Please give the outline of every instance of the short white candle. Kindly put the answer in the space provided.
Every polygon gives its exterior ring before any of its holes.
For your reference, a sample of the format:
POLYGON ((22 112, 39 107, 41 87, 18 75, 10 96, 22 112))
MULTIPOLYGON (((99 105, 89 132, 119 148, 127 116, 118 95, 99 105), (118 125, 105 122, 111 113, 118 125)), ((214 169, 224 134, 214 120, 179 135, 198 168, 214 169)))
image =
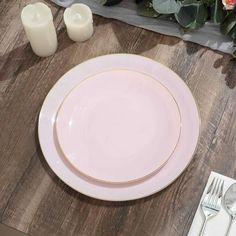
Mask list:
POLYGON ((87 5, 83 4, 73 4, 73 5, 65 10, 64 15, 64 20, 67 30, 68 36, 69 36, 71 40, 80 42, 88 40, 92 35, 93 33, 93 18, 91 10, 87 5))
POLYGON ((54 54, 57 48, 57 37, 55 29, 53 22, 53 17, 50 9, 46 4, 40 3, 30 4, 23 8, 21 15, 21 19, 28 39, 35 54, 42 57, 46 57, 54 54))

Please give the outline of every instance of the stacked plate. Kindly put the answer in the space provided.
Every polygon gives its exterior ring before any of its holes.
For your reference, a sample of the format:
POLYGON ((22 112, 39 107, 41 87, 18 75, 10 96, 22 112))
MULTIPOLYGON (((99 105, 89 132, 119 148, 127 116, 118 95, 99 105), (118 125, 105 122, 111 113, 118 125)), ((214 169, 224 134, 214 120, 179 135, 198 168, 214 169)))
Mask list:
POLYGON ((113 201, 121 201, 141 198, 157 192, 169 185, 182 173, 192 158, 198 141, 200 121, 196 104, 192 95, 185 83, 173 72, 166 67, 154 61, 144 57, 126 54, 117 54, 99 57, 85 62, 77 66, 64 75, 51 90, 45 100, 40 113, 39 122, 39 136, 40 144, 46 160, 54 172, 67 184, 79 192, 95 198, 113 201))

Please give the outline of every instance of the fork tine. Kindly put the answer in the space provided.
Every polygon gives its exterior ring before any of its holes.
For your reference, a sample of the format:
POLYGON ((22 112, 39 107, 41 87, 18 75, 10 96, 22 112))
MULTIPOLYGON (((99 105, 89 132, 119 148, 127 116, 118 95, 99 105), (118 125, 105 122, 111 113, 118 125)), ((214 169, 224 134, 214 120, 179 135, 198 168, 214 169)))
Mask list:
POLYGON ((222 179, 222 182, 220 190, 220 198, 222 198, 223 194, 224 181, 222 179))
POLYGON ((213 184, 212 188, 209 194, 209 197, 207 203, 209 205, 212 207, 213 207, 215 197, 214 197, 216 193, 216 188, 218 184, 218 179, 217 177, 213 184))
POLYGON ((214 177, 210 184, 208 188, 204 199, 202 200, 205 202, 209 202, 210 200, 211 192, 212 192, 215 180, 215 177, 214 177))
POLYGON ((223 193, 223 189, 224 181, 219 178, 215 177, 210 184, 204 197, 201 203, 201 208, 205 217, 205 219, 201 229, 200 234, 202 236, 204 235, 204 231, 205 229, 206 223, 211 217, 216 216, 219 212, 221 208, 221 201, 223 193))
POLYGON ((218 193, 217 197, 218 195, 218 198, 221 198, 223 194, 223 190, 224 180, 221 180, 219 185, 219 189, 218 193))
POLYGON ((219 188, 219 192, 217 201, 216 205, 217 203, 217 207, 219 207, 221 203, 221 201, 223 194, 224 180, 221 180, 221 184, 219 188))
POLYGON ((215 177, 214 177, 209 187, 208 186, 207 194, 209 194, 211 192, 213 185, 215 181, 215 177))
POLYGON ((219 208, 219 207, 221 203, 221 199, 223 194, 223 189, 224 181, 222 180, 220 180, 218 185, 218 189, 216 190, 218 190, 215 197, 215 201, 214 206, 215 208, 219 208))
POLYGON ((212 197, 212 205, 215 209, 217 206, 218 200, 220 192, 221 187, 220 189, 221 181, 220 179, 217 179, 217 183, 216 183, 214 195, 212 197))

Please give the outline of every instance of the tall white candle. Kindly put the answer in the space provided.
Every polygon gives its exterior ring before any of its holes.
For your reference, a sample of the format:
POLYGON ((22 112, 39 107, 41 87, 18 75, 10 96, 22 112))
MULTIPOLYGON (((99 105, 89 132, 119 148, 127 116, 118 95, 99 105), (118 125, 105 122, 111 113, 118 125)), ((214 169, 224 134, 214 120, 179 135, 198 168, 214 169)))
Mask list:
POLYGON ((53 17, 50 9, 46 4, 40 3, 30 4, 23 8, 21 15, 21 19, 28 39, 35 54, 42 57, 46 57, 54 54, 57 48, 57 37, 55 29, 53 22, 53 17))
POLYGON ((73 4, 73 5, 65 10, 64 15, 64 20, 67 30, 68 36, 69 36, 71 40, 80 42, 84 41, 88 39, 92 36, 93 32, 93 18, 92 13, 90 9, 87 5, 83 4, 73 4))

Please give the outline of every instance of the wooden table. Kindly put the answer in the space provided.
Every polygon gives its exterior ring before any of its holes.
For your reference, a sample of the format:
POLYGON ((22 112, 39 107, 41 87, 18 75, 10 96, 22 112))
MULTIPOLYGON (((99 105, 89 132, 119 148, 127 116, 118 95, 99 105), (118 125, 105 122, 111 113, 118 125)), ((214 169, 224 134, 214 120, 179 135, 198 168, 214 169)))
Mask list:
POLYGON ((3 0, 0 4, 0 222, 32 235, 49 235, 114 236, 118 235, 131 236, 150 236, 154 235, 167 236, 187 235, 190 226, 201 195, 211 170, 217 171, 231 177, 236 177, 236 93, 235 89, 236 81, 236 64, 231 60, 231 56, 213 51, 195 44, 184 42, 176 38, 161 35, 127 25, 117 21, 95 16, 95 34, 90 40, 84 43, 74 43, 68 38, 62 18, 63 9, 47 2, 52 8, 59 41, 59 47, 55 55, 47 58, 39 58, 33 54, 22 27, 20 19, 20 12, 24 5, 35 1, 3 0), (52 87, 63 74, 76 65, 88 59, 101 55, 119 52, 139 54, 151 58, 164 64, 176 72, 187 84, 194 95, 198 104, 202 121, 202 127, 200 141, 195 155, 189 166, 174 183, 162 191, 149 197, 140 200, 127 202, 106 202, 90 198, 73 190, 62 182, 51 170, 45 161, 40 148, 37 133, 37 125, 40 109, 46 95, 52 87))

